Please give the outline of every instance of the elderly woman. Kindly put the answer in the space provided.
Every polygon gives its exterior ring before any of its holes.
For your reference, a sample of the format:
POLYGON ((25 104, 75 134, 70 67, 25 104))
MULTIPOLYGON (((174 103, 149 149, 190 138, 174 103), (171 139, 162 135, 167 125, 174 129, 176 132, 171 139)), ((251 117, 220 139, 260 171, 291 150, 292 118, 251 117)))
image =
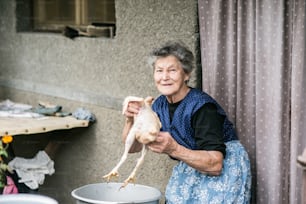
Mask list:
MULTIPOLYGON (((247 152, 239 141, 232 124, 227 117, 225 112, 219 104, 213 98, 203 91, 189 87, 187 84, 193 69, 194 57, 191 51, 184 44, 173 42, 175 43, 167 43, 160 48, 153 50, 151 57, 151 64, 153 68, 153 74, 156 87, 161 94, 154 102, 152 108, 158 115, 162 124, 162 128, 156 140, 148 145, 149 149, 157 153, 164 153, 179 162, 173 169, 172 175, 168 183, 165 194, 166 198, 166 203, 176 204, 235 203, 249 203, 251 182, 250 164, 247 152)), ((133 116, 138 113, 139 105, 135 102, 130 102, 125 113, 127 123, 133 123, 133 116)), ((131 152, 140 150, 140 144, 136 141, 131 152)))

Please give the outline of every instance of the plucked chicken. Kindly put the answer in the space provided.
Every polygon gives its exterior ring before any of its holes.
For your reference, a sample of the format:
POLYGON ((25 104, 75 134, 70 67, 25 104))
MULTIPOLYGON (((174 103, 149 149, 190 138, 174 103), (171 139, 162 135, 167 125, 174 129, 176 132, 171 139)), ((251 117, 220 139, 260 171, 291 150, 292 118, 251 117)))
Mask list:
POLYGON ((119 162, 111 171, 111 172, 102 177, 109 182, 112 177, 118 177, 119 175, 118 171, 120 167, 125 161, 129 153, 129 151, 135 140, 142 144, 141 156, 137 161, 136 165, 133 170, 129 176, 124 182, 121 187, 122 188, 127 185, 131 182, 135 182, 136 173, 139 168, 143 162, 146 154, 147 150, 146 144, 153 142, 156 138, 159 132, 161 127, 161 123, 156 113, 152 110, 151 106, 154 99, 150 95, 144 99, 139 97, 129 96, 124 100, 122 113, 125 113, 129 103, 135 101, 140 103, 141 107, 138 113, 134 118, 134 122, 129 130, 125 141, 125 145, 124 152, 119 162))

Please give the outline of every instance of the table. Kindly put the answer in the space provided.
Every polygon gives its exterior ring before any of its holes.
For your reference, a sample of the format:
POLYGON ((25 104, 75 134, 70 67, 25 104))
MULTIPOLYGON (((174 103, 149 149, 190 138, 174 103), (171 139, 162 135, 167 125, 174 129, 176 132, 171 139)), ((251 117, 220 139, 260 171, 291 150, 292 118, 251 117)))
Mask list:
POLYGON ((49 117, 29 118, 7 117, 0 117, 0 136, 9 135, 27 135, 31 134, 49 132, 49 131, 65 129, 70 129, 78 127, 88 127, 89 123, 89 121, 85 120, 79 120, 71 116, 61 117, 51 116, 47 116, 49 117))

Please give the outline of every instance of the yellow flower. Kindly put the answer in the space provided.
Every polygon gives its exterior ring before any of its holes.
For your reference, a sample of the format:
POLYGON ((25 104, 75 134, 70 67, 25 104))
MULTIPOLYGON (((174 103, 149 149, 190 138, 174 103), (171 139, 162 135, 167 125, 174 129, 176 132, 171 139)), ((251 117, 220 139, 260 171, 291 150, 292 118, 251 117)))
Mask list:
POLYGON ((2 137, 2 142, 5 144, 11 143, 13 141, 13 137, 10 135, 6 135, 2 137))

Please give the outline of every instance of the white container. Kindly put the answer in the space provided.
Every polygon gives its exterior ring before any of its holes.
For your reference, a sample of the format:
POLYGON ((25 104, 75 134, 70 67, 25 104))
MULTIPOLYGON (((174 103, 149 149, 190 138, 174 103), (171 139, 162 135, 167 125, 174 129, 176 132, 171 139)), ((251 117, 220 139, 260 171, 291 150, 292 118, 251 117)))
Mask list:
POLYGON ((157 189, 152 187, 136 184, 129 184, 124 188, 120 189, 122 183, 98 183, 94 184, 91 184, 83 186, 72 191, 71 194, 76 200, 76 204, 128 204, 132 203, 137 204, 158 204, 161 197, 161 192, 157 189))
POLYGON ((49 197, 41 195, 33 194, 24 194, 20 193, 22 194, 12 194, 0 195, 0 204, 57 204, 59 203, 55 200, 49 197))

